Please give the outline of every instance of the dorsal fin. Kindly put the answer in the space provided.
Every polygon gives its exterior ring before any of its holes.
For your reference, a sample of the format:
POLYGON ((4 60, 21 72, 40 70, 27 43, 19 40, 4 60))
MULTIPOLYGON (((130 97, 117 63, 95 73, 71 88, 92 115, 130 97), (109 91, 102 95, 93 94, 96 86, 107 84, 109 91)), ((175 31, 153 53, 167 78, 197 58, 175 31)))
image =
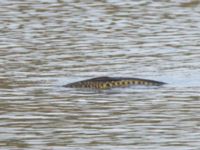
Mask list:
POLYGON ((108 81, 112 79, 112 78, 105 76, 101 76, 103 77, 98 77, 87 80, 88 81, 108 81))

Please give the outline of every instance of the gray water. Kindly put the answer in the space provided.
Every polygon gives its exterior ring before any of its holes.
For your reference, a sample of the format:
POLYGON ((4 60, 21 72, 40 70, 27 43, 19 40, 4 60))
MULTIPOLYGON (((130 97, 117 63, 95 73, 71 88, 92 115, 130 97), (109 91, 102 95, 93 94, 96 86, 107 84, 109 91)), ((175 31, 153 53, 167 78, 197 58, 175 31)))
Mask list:
POLYGON ((102 0, 96 1, 86 0, 82 1, 78 0, 0 0, 0 134, 0 149, 41 149, 86 150, 90 149, 99 150, 152 150, 200 150, 200 44, 200 2, 196 0, 168 0, 164 1, 150 0, 133 1, 129 0, 102 0), (167 82, 168 84, 161 87, 113 89, 100 91, 75 89, 68 89, 61 86, 68 83, 98 76, 115 76, 136 77, 167 82))

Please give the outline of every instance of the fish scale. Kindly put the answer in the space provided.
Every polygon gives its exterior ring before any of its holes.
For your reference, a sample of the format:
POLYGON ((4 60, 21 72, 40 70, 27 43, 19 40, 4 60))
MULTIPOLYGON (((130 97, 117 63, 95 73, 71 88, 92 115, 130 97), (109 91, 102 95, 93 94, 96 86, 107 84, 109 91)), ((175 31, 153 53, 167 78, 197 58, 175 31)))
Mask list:
POLYGON ((135 78, 117 77, 96 77, 98 78, 94 78, 80 81, 64 85, 64 87, 77 88, 85 88, 102 89, 107 89, 117 87, 126 87, 132 85, 136 85, 153 86, 160 86, 167 83, 158 81, 146 79, 135 78))

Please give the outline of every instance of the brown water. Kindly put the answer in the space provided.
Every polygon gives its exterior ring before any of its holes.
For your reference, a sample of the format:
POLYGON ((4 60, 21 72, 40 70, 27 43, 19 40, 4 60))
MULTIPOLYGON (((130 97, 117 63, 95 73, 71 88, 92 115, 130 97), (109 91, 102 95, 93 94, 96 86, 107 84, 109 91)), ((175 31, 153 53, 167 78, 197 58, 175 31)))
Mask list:
POLYGON ((173 0, 163 2, 159 1, 103 0, 96 1, 62 0, 0 0, 0 7, 0 139, 0 149, 51 149, 86 150, 90 149, 101 150, 128 150, 137 149, 148 150, 152 149, 157 150, 200 150, 200 144, 200 43, 200 4, 198 0, 173 0), (82 79, 104 76, 116 76, 137 77, 157 80, 169 83, 168 85, 158 88, 130 88, 99 91, 62 88, 62 85, 82 79))

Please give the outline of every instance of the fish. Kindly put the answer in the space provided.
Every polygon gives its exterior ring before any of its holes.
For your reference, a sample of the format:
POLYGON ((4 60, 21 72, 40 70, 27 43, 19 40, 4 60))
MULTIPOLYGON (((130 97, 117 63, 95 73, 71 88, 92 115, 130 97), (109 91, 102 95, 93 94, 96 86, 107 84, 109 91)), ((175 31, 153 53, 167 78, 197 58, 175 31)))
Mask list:
POLYGON ((98 77, 89 79, 76 82, 71 83, 64 85, 64 87, 75 88, 83 88, 100 89, 107 89, 119 87, 127 87, 133 85, 153 86, 160 86, 165 84, 167 83, 153 80, 137 78, 119 77, 115 77, 101 76, 103 77, 98 77))

